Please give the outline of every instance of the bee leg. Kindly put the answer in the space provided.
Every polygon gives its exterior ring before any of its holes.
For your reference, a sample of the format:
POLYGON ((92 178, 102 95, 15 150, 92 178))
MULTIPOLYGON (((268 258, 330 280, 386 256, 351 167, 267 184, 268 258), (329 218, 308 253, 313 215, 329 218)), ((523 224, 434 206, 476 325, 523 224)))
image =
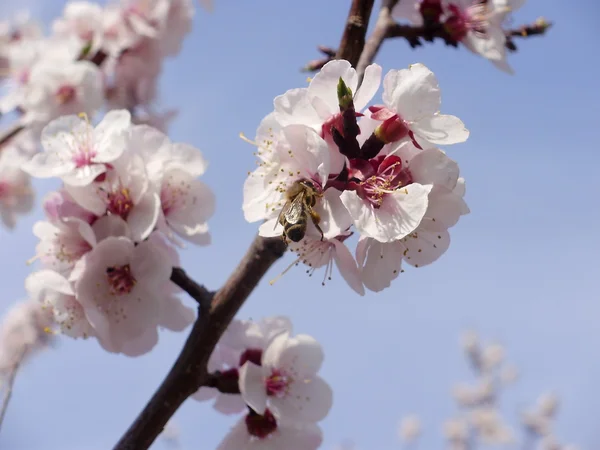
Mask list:
POLYGON ((321 235, 321 239, 319 240, 323 241, 324 239, 324 234, 322 230, 319 225, 320 219, 320 217, 318 213, 311 209, 310 214, 313 223, 321 235))

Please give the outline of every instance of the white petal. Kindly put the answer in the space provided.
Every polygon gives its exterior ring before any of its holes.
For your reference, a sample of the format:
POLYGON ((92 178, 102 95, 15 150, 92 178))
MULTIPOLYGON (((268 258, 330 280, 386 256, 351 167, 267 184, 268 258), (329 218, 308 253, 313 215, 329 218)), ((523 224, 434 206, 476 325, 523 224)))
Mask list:
POLYGON ((448 157, 445 153, 438 149, 428 149, 422 151, 417 154, 410 160, 409 167, 410 172, 414 181, 422 185, 430 184, 439 185, 450 190, 455 188, 459 175, 459 168, 457 163, 448 157))
POLYGON ((411 125, 411 129, 414 133, 419 143, 424 140, 430 143, 441 145, 447 145, 465 142, 468 138, 470 133, 465 127, 464 123, 457 117, 450 115, 445 115, 437 114, 430 117, 423 118, 411 125))
POLYGON ((276 217, 264 222, 259 228, 259 235, 265 237, 270 237, 281 236, 283 232, 283 228, 278 222, 276 217))
POLYGON ((324 65, 322 69, 313 77, 309 86, 309 92, 312 96, 319 97, 328 105, 332 115, 339 112, 337 93, 337 87, 340 77, 344 80, 345 84, 351 89, 353 94, 357 91, 358 77, 354 68, 352 68, 349 62, 345 60, 333 60, 324 65))
POLYGON ((163 287, 169 281, 172 270, 172 265, 168 258, 161 249, 150 240, 147 240, 140 243, 135 247, 131 261, 131 269, 134 276, 138 282, 148 286, 163 287))
POLYGON ((381 83, 382 67, 376 64, 370 64, 365 70, 363 80, 360 87, 356 93, 353 100, 355 109, 357 112, 361 112, 366 107, 378 90, 381 83))
POLYGON ((158 332, 156 328, 149 328, 145 333, 133 339, 126 341, 121 348, 121 352, 126 355, 132 357, 140 356, 149 352, 155 347, 158 342, 158 332))
POLYGON ((201 387, 200 389, 193 394, 192 394, 191 398, 198 401, 207 401, 215 398, 220 394, 217 389, 205 387, 201 387))
POLYGON ((95 221, 92 227, 93 231, 94 231, 97 242, 99 242, 111 236, 114 237, 125 237, 131 239, 131 233, 127 224, 120 216, 110 215, 108 216, 104 216, 95 221))
POLYGON ((106 166, 103 164, 90 164, 92 165, 87 165, 77 168, 75 168, 68 173, 65 174, 61 177, 65 184, 73 186, 86 186, 90 184, 100 175, 106 172, 106 166))
POLYGON ((273 367, 282 369, 296 377, 309 377, 315 375, 320 369, 324 359, 324 354, 321 346, 317 340, 310 336, 301 334, 289 339, 285 334, 281 334, 273 340, 271 344, 277 346, 276 341, 281 339, 285 344, 274 358, 273 367))
MULTIPOLYGON (((322 125, 322 120, 311 103, 311 98, 308 92, 308 88, 289 89, 285 94, 275 97, 274 102, 274 117, 281 126, 286 126, 292 124, 303 124, 314 128, 322 125)), ((262 141, 256 141, 262 145, 262 141)))
POLYGON ((172 159, 170 164, 176 167, 183 169, 192 176, 197 177, 203 175, 207 169, 208 165, 200 150, 190 145, 182 143, 176 143, 172 145, 172 159))
POLYGON ((194 309, 184 305, 178 297, 172 295, 166 297, 161 305, 162 311, 159 322, 159 325, 173 331, 182 331, 195 321, 196 314, 194 309))
POLYGON ((270 398, 270 404, 273 411, 274 415, 291 421, 315 423, 324 419, 330 411, 333 401, 333 393, 331 388, 320 376, 314 376, 308 379, 296 379, 287 387, 289 389, 284 397, 274 397, 270 398))
POLYGON ((127 142, 124 135, 125 131, 131 126, 131 114, 126 110, 111 110, 105 115, 103 119, 94 130, 94 137, 97 143, 98 152, 94 159, 95 162, 112 162, 122 155, 126 148, 127 142))
POLYGON ((216 450, 250 450, 250 436, 247 430, 247 426, 245 421, 245 417, 242 417, 234 426, 219 444, 216 450))
POLYGON ((416 267, 421 267, 429 264, 435 261, 449 248, 450 242, 450 237, 448 231, 432 231, 425 229, 420 229, 403 239, 403 244, 407 247, 403 258, 407 263, 416 267))
MULTIPOLYGON (((323 232, 325 239, 330 239, 338 236, 348 229, 353 223, 352 217, 340 199, 341 192, 334 188, 328 188, 325 192, 323 198, 318 202, 314 209, 319 215, 321 219, 319 225, 323 232)), ((320 238, 320 236, 315 229, 314 236, 320 238)))
POLYGON ((127 223, 130 229, 133 241, 140 241, 148 237, 155 227, 157 222, 160 210, 160 199, 156 193, 146 193, 138 203, 132 208, 127 217, 127 223))
POLYGON ((400 242, 382 243, 370 238, 361 237, 357 246, 357 259, 362 267, 362 280, 366 288, 374 292, 378 292, 390 286, 392 281, 400 274, 403 252, 405 248, 400 242))
POLYGON ((360 199, 355 192, 344 191, 341 196, 342 201, 354 219, 354 224, 361 234, 375 239, 381 242, 388 242, 401 239, 416 229, 426 212, 428 203, 428 195, 432 188, 431 185, 424 186, 417 183, 413 183, 405 187, 399 189, 390 194, 386 195, 380 208, 376 209, 370 204, 360 199))
POLYGON ((344 243, 334 239, 330 241, 336 246, 334 255, 335 261, 339 271, 343 278, 354 291, 363 296, 365 292, 361 279, 361 276, 356 262, 350 251, 344 243))
POLYGON ((37 297, 44 294, 43 293, 47 290, 69 295, 75 295, 72 287, 68 280, 58 273, 51 270, 43 270, 33 273, 28 276, 25 281, 25 288, 32 297, 37 297))
POLYGON ((265 385, 263 368, 249 361, 247 361, 239 370, 239 388, 243 399, 248 406, 261 415, 265 412, 267 405, 267 394, 265 385))
POLYGON ((384 102, 398 112, 402 119, 409 121, 413 121, 433 115, 439 111, 441 102, 441 97, 437 79, 433 73, 421 63, 411 65, 408 69, 404 69, 397 71, 391 70, 386 76, 384 80, 384 102))
POLYGON ((241 396, 237 394, 227 394, 221 393, 217 397, 213 407, 217 411, 226 415, 238 414, 246 410, 246 404, 241 396))

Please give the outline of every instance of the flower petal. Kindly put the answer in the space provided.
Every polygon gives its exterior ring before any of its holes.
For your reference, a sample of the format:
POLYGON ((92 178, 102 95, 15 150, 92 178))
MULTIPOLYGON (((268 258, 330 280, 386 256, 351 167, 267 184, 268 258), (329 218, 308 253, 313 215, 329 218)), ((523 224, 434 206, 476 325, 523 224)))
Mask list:
POLYGON ((438 114, 421 119, 411 125, 411 129, 420 145, 423 139, 425 144, 430 143, 441 145, 447 145, 465 142, 468 138, 470 133, 465 127, 464 123, 457 117, 450 115, 445 115, 438 114))
POLYGON ((344 243, 336 239, 332 239, 331 241, 335 246, 334 258, 339 271, 341 275, 351 288, 360 295, 364 295, 365 293, 363 284, 361 280, 361 276, 356 262, 350 251, 344 243))
POLYGON ((239 387, 242 397, 246 404, 259 414, 264 414, 267 406, 267 393, 265 385, 263 368, 249 361, 247 361, 239 370, 239 387))
POLYGON ((382 67, 376 64, 370 64, 365 70, 363 80, 353 99, 355 110, 360 113, 366 107, 378 90, 381 83, 382 67))
POLYGON ((441 96, 440 91, 436 77, 427 67, 419 63, 411 65, 408 69, 396 70, 391 70, 386 76, 384 80, 384 91, 383 98, 386 105, 396 110, 403 119, 411 122, 426 117, 433 115, 439 111, 441 102, 441 96))
POLYGON ((315 376, 305 379, 295 379, 289 386, 285 396, 281 397, 270 397, 270 406, 275 416, 291 421, 315 423, 321 421, 328 415, 333 403, 333 393, 331 388, 320 376, 315 376))

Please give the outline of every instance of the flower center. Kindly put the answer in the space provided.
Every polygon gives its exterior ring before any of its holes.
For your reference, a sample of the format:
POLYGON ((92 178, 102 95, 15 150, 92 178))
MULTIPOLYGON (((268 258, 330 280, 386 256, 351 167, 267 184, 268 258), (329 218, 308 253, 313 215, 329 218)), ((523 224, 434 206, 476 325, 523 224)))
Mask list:
POLYGON ((264 439, 274 432, 277 428, 277 421, 271 412, 267 409, 263 415, 260 415, 253 411, 252 411, 247 415, 245 420, 247 428, 249 434, 259 439, 264 439))
POLYGON ((92 163, 92 159, 96 156, 96 152, 86 147, 81 149, 76 153, 75 153, 73 157, 73 161, 78 169, 79 168, 93 164, 92 163))
POLYGON ((380 208, 386 196, 387 195, 411 183, 412 181, 410 173, 402 167, 402 161, 398 156, 392 155, 385 158, 381 163, 376 174, 371 176, 361 183, 358 191, 361 196, 372 204, 376 208, 380 208))
POLYGON ((458 6, 454 4, 450 4, 448 8, 451 12, 451 15, 444 24, 445 29, 455 40, 459 41, 465 38, 466 34, 470 31, 478 35, 485 35, 489 24, 489 13, 486 3, 478 0, 463 10, 458 6))
POLYGON ((70 85, 63 85, 56 91, 56 97, 59 104, 63 105, 73 101, 76 95, 76 91, 74 87, 70 85))
POLYGON ((137 282, 132 273, 129 264, 128 265, 108 267, 106 270, 106 274, 110 289, 111 294, 116 295, 121 295, 130 293, 137 282))
POLYGON ((292 380, 289 376, 282 371, 275 368, 272 372, 271 376, 267 378, 265 382, 267 394, 268 396, 281 397, 287 393, 287 389, 292 380))
POLYGON ((129 189, 125 188, 121 188, 120 190, 111 192, 107 194, 107 210, 112 214, 117 215, 126 220, 129 213, 134 205, 130 195, 129 189))

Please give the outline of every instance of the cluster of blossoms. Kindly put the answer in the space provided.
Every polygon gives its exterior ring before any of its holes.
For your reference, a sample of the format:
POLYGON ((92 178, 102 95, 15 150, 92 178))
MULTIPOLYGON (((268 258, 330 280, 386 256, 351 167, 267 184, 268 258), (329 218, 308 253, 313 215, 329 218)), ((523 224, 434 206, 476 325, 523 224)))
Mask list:
POLYGON ((510 13, 518 9, 524 4, 526 0, 402 0, 396 5, 392 12, 393 17, 407 20, 415 26, 422 26, 432 31, 444 30, 446 42, 452 45, 462 44, 471 51, 491 61, 498 69, 512 74, 512 70, 506 60, 506 48, 507 38, 503 25, 510 13))
POLYGON ((34 178, 60 177, 64 184, 61 189, 48 195, 43 204, 46 220, 35 223, 33 232, 40 239, 36 254, 44 269, 30 275, 25 283, 31 297, 50 311, 60 331, 73 338, 95 337, 106 350, 134 356, 150 351, 158 340, 157 326, 180 331, 194 320, 194 311, 183 305, 177 296, 179 290, 170 280, 172 267, 178 266, 178 256, 174 246, 183 246, 182 240, 204 246, 210 242, 207 223, 214 210, 214 197, 209 188, 197 179, 205 170, 207 164, 198 150, 188 145, 173 143, 160 131, 147 125, 133 125, 128 110, 113 110, 94 128, 85 116, 65 116, 53 121, 43 129, 41 139, 43 150, 22 166, 34 178))
POLYGON ((214 400, 213 406, 215 410, 228 415, 246 413, 218 446, 218 450, 281 449, 292 450, 315 450, 322 444, 322 433, 317 423, 326 417, 332 405, 332 392, 330 387, 318 374, 324 358, 321 346, 315 339, 307 335, 292 336, 292 324, 286 317, 270 317, 257 322, 234 320, 227 329, 210 358, 208 369, 218 377, 221 385, 225 384, 233 387, 226 390, 208 387, 201 387, 192 397, 199 401, 214 400))
POLYGON ((4 88, 0 100, 0 116, 15 115, 22 130, 0 146, 0 214, 5 225, 12 228, 17 215, 31 210, 33 196, 28 177, 19 171, 20 164, 39 150, 38 142, 41 129, 52 120, 61 116, 84 112, 90 117, 101 109, 126 109, 132 112, 133 121, 138 124, 146 123, 164 130, 175 111, 159 112, 154 106, 157 96, 157 84, 164 58, 176 55, 186 34, 190 31, 194 12, 193 0, 123 0, 103 6, 85 1, 72 1, 67 4, 61 17, 53 22, 50 36, 45 36, 40 25, 25 16, 18 17, 13 23, 0 23, 0 82, 4 88))
POLYGON ((389 71, 383 81, 383 103, 366 107, 380 87, 382 69, 375 63, 366 69, 362 85, 358 88, 358 75, 347 61, 337 60, 326 64, 306 88, 293 89, 274 99, 274 111, 264 118, 256 133, 259 167, 249 175, 244 187, 244 215, 249 222, 265 221, 260 227, 261 236, 283 236, 290 241, 290 249, 298 254, 297 263, 302 262, 310 267, 309 273, 325 265, 325 276, 330 278, 334 262, 351 288, 362 295, 365 288, 377 292, 389 286, 402 270, 402 261, 417 268, 432 263, 446 251, 450 242, 448 230, 469 210, 464 201, 465 185, 456 163, 435 146, 464 142, 469 134, 460 120, 454 116, 440 114, 440 90, 434 74, 422 64, 415 64, 406 69, 389 71), (352 228, 360 234, 354 258, 346 244, 353 233, 352 228))

